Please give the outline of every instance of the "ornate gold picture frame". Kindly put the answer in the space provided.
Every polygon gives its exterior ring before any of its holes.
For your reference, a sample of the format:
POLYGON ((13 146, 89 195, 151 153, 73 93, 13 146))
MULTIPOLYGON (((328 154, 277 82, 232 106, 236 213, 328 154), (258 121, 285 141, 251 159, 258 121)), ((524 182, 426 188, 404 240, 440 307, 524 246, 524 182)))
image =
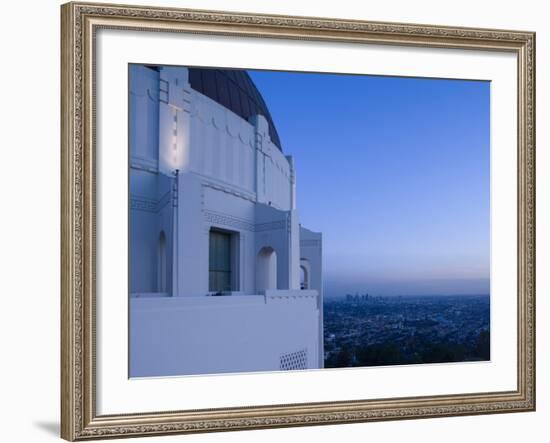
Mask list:
POLYGON ((535 411, 535 34, 531 32, 372 22, 334 19, 260 15, 256 14, 83 3, 75 2, 61 6, 62 37, 61 46, 62 101, 61 128, 62 151, 61 204, 61 283, 61 436, 70 441, 91 439, 329 424, 528 411, 535 411), (115 415, 97 414, 96 331, 96 253, 98 246, 96 219, 97 204, 96 191, 98 177, 96 165, 96 33, 102 29, 136 32, 182 33, 223 36, 342 43, 368 44, 415 48, 465 49, 516 54, 517 60, 517 193, 517 323, 509 327, 517 327, 517 389, 504 391, 373 399, 262 405, 137 413, 131 410, 115 415))

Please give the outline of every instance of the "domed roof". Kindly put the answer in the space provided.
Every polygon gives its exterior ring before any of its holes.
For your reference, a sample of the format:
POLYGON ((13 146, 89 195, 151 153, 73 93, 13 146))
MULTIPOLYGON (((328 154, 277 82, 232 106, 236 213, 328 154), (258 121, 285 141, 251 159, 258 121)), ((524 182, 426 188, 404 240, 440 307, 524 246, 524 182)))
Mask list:
POLYGON ((254 115, 263 115, 267 120, 269 127, 269 134, 272 142, 282 151, 280 140, 266 103, 247 72, 245 70, 229 69, 189 68, 189 83, 193 89, 210 98, 243 118, 247 120, 254 115))

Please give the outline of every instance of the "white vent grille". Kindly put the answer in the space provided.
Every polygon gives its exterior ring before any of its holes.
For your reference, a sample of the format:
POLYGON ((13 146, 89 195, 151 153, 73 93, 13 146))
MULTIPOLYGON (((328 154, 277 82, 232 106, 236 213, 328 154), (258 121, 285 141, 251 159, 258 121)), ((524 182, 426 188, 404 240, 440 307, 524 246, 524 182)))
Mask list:
POLYGON ((305 349, 298 351, 280 355, 280 370, 286 370, 284 371, 293 370, 307 369, 307 349, 305 349))

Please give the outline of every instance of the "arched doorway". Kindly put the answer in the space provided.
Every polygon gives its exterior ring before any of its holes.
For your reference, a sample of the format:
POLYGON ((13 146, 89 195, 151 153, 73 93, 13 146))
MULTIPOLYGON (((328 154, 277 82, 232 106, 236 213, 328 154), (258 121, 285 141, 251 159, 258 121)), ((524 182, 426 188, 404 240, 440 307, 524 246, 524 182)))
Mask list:
POLYGON ((277 255, 275 251, 272 247, 267 246, 262 248, 259 252, 257 257, 256 272, 256 289, 258 292, 272 289, 277 289, 277 255))
POLYGON ((300 287, 302 290, 311 288, 311 271, 310 264, 308 260, 302 258, 300 261, 300 287))

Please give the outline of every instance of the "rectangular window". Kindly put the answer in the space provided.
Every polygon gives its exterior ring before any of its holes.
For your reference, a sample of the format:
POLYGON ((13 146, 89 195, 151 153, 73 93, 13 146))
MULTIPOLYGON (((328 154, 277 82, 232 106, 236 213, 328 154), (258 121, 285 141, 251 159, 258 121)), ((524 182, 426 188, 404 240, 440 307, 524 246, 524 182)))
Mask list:
POLYGON ((232 261, 232 234, 225 232, 211 229, 209 239, 209 292, 221 292, 233 290, 232 261))

